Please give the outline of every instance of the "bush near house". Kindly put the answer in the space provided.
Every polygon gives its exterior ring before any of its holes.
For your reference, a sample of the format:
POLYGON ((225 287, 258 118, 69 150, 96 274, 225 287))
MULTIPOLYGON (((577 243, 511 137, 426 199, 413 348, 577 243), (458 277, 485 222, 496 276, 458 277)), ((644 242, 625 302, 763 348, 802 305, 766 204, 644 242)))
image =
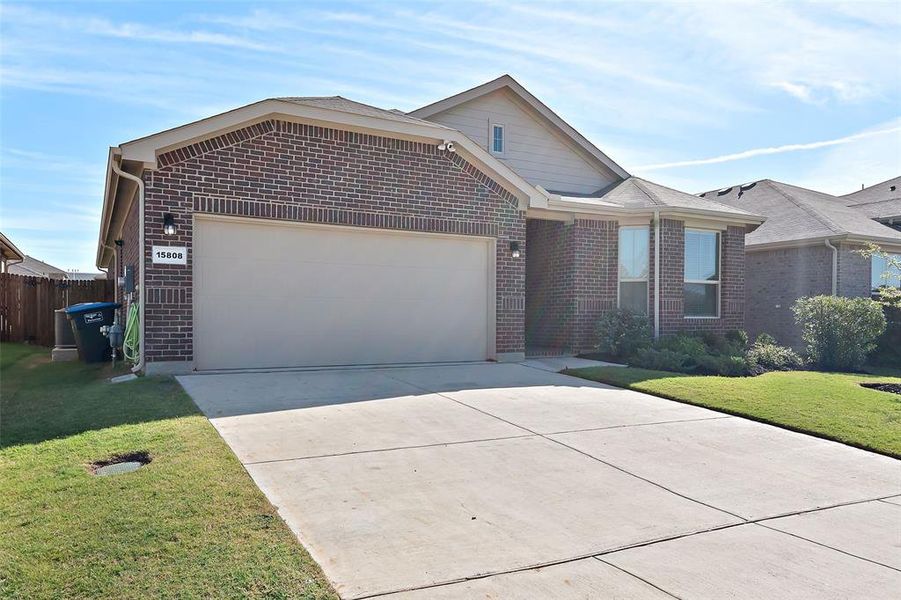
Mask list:
POLYGON ((805 365, 804 359, 791 348, 779 346, 774 338, 767 334, 760 334, 746 354, 752 373, 757 374, 773 371, 788 371, 802 369, 805 365))
POLYGON ((876 349, 876 342, 886 329, 886 321, 881 304, 868 298, 847 298, 831 296, 817 296, 797 300, 792 308, 796 321, 802 330, 802 338, 811 362, 821 369, 839 371, 858 371, 865 363, 869 354, 876 349))
POLYGON ((683 333, 663 336, 650 347, 640 350, 632 357, 631 365, 644 368, 698 374, 711 374, 729 376, 739 376, 752 374, 746 355, 747 347, 747 333, 735 331, 724 335, 709 332, 683 333))
POLYGON ((596 325, 597 349, 599 353, 617 359, 627 359, 643 348, 650 346, 652 337, 649 319, 645 315, 641 315, 625 309, 616 309, 603 314, 596 325))

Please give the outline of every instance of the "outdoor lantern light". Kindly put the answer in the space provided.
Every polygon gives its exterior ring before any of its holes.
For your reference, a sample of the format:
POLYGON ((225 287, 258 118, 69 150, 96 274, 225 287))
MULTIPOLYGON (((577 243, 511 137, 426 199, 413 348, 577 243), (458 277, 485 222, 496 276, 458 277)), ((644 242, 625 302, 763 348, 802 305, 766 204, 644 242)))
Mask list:
POLYGON ((518 241, 510 241, 510 248, 511 254, 513 258, 520 258, 520 249, 518 241))
POLYGON ((164 218, 163 231, 165 235, 174 235, 177 231, 173 215, 170 213, 165 213, 164 218))

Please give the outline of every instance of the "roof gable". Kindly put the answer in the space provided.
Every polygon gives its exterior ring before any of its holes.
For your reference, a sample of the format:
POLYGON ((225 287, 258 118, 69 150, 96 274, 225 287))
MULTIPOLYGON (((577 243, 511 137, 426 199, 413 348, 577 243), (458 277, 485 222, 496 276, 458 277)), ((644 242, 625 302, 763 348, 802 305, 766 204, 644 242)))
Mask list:
POLYGON ((408 115, 422 119, 434 120, 434 116, 444 113, 462 105, 502 90, 508 93, 539 122, 553 130, 585 160, 601 171, 619 179, 629 178, 629 173, 599 149, 586 138, 510 76, 505 74, 499 78, 410 112, 408 115))

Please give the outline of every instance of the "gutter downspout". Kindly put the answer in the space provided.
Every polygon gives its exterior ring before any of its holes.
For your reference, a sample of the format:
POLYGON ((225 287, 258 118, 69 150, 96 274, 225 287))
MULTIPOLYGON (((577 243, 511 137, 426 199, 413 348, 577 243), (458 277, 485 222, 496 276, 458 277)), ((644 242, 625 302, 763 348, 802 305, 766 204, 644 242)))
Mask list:
POLYGON ((826 246, 832 250, 832 287, 831 296, 837 296, 837 280, 838 258, 838 248, 833 245, 829 239, 824 240, 826 246))
POLYGON ((653 221, 654 219, 654 301, 654 339, 659 339, 660 331, 660 235, 660 219, 659 210, 654 210, 653 221))
POLYGON ((140 260, 139 267, 139 283, 138 294, 140 311, 139 318, 139 356, 137 364, 131 370, 136 373, 143 370, 145 365, 145 306, 146 302, 145 283, 145 206, 144 197, 145 191, 143 179, 122 170, 113 158, 110 165, 114 172, 119 176, 137 183, 138 189, 139 213, 139 256, 140 260))

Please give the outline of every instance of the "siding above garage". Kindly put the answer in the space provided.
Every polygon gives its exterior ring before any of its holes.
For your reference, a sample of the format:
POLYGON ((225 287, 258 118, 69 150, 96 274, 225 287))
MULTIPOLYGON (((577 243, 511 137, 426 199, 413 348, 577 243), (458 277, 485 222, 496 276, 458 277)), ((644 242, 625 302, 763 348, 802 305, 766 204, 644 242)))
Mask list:
POLYGON ((488 149, 489 131, 492 124, 504 125, 505 153, 497 157, 530 183, 550 190, 588 195, 617 181, 619 177, 611 173, 604 173, 587 162, 562 136, 543 124, 506 89, 500 89, 428 117, 429 120, 461 131, 483 148, 488 149))

